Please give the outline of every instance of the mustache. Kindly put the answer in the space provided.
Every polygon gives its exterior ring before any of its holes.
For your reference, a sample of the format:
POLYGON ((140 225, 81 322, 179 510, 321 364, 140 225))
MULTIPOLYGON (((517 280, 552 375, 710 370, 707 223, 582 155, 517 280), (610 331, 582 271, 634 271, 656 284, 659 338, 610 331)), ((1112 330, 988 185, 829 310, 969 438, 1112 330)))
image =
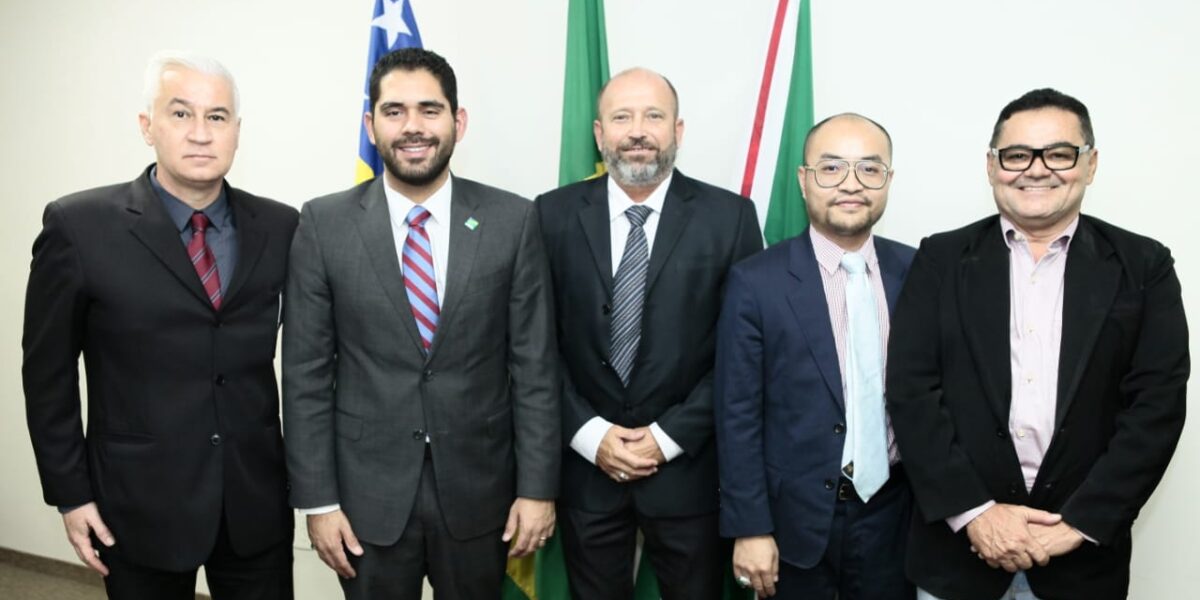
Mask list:
POLYGON ((618 146, 618 150, 623 151, 636 150, 659 150, 658 146, 647 138, 632 138, 622 143, 618 146))
POLYGON ((864 197, 840 197, 829 201, 826 205, 830 207, 845 203, 854 202, 862 204, 869 207, 873 205, 873 201, 864 197))
POLYGON ((391 146, 394 149, 398 149, 404 146, 414 144, 426 144, 437 145, 440 140, 435 136, 423 136, 419 134, 415 134, 399 138, 394 141, 391 146))

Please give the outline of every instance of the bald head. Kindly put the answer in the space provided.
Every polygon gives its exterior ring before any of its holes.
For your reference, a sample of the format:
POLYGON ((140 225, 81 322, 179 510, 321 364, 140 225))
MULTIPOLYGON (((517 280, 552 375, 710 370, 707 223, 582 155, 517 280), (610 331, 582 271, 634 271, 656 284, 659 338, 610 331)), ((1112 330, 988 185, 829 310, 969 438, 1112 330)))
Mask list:
POLYGON ((806 164, 811 164, 813 160, 809 155, 813 141, 818 135, 821 130, 831 123, 857 123, 870 125, 881 133, 886 141, 887 156, 882 159, 890 165, 892 156, 892 141, 890 135, 884 127, 875 121, 858 113, 846 112, 828 117, 814 125, 806 135, 804 146, 804 159, 806 164))
POLYGON ((641 67, 633 67, 620 72, 606 81, 600 89, 597 96, 597 115, 602 114, 601 107, 605 99, 606 93, 612 85, 616 85, 620 87, 627 86, 635 86, 641 88, 647 88, 651 91, 664 91, 669 94, 671 101, 672 118, 677 118, 679 113, 679 104, 677 92, 669 80, 664 76, 654 71, 641 67))

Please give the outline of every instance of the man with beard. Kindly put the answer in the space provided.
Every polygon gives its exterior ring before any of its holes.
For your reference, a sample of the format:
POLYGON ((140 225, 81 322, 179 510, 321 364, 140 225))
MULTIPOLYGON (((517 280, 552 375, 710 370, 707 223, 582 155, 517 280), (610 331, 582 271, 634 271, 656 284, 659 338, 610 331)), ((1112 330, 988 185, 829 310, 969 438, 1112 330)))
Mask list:
POLYGON ((884 414, 883 371, 890 309, 898 296, 915 250, 872 234, 872 227, 883 216, 893 173, 890 135, 876 122, 856 114, 840 114, 816 124, 808 133, 798 177, 810 222, 809 229, 733 267, 719 324, 715 394, 717 445, 720 465, 722 535, 735 538, 732 567, 741 584, 752 586, 759 595, 793 599, 910 600, 915 592, 904 576, 904 547, 912 498, 884 414))
POLYGON ((684 129, 674 88, 660 74, 633 68, 612 78, 600 91, 594 133, 609 175, 550 191, 536 200, 552 271, 561 359, 564 457, 561 508, 564 548, 571 591, 575 599, 628 599, 632 594, 637 529, 644 533, 644 549, 658 575, 662 597, 669 599, 719 598, 728 546, 717 535, 717 484, 712 411, 712 373, 721 288, 731 264, 761 249, 762 243, 753 204, 742 197, 684 176, 672 167, 684 129))
POLYGON ((284 306, 288 321, 283 341, 284 415, 292 504, 307 515, 309 535, 321 559, 339 574, 346 598, 418 598, 426 574, 439 598, 496 598, 501 592, 506 558, 535 552, 553 532, 561 453, 550 279, 534 204, 512 194, 452 175, 447 164, 467 125, 467 112, 458 106, 454 72, 440 55, 411 47, 385 55, 373 68, 365 126, 387 167, 384 175, 342 192, 310 201, 303 208, 292 252, 284 306))
POLYGON ((922 600, 1066 598, 1123 599, 1128 595, 1132 524, 1166 470, 1183 429, 1190 367, 1187 325, 1173 258, 1163 244, 1081 213, 1082 201, 1099 163, 1089 111, 1081 101, 1053 89, 1037 89, 1007 104, 997 116, 985 161, 998 215, 923 240, 896 308, 887 377, 889 407, 918 508, 912 521, 907 570, 922 600))

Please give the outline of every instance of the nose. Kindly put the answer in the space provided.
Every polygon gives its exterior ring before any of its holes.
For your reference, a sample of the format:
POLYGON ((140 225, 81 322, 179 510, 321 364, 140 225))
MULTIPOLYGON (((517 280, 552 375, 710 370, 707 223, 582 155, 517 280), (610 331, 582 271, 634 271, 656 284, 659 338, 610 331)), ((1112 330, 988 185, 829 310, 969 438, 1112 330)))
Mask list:
POLYGON ((1030 165, 1022 175, 1037 178, 1049 177, 1053 172, 1046 166, 1044 154, 1035 156, 1030 165))
POLYGON ((189 141, 199 144, 206 144, 212 142, 212 134, 211 123, 205 118, 197 118, 193 123, 188 132, 188 137, 189 141))
POLYGON ((863 191, 865 188, 859 180, 855 169, 851 168, 847 173, 845 178, 838 187, 839 191, 846 193, 855 193, 863 191))

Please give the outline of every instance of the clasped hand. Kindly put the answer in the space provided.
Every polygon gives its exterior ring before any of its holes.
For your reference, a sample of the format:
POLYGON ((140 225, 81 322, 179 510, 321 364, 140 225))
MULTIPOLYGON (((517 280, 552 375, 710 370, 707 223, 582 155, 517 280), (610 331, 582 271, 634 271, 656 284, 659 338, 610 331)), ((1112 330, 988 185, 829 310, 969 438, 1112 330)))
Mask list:
POLYGON ((596 454, 596 465, 616 482, 624 483, 644 478, 656 473, 658 465, 665 463, 665 458, 648 426, 631 429, 613 425, 608 430, 602 440, 596 454))
POLYGON ((996 504, 970 522, 966 527, 972 550, 992 568, 1003 568, 1009 572, 1029 569, 1035 564, 1043 567, 1053 557, 1062 555, 1077 549, 1083 539, 1077 531, 1063 521, 1060 515, 1020 505, 996 504))

